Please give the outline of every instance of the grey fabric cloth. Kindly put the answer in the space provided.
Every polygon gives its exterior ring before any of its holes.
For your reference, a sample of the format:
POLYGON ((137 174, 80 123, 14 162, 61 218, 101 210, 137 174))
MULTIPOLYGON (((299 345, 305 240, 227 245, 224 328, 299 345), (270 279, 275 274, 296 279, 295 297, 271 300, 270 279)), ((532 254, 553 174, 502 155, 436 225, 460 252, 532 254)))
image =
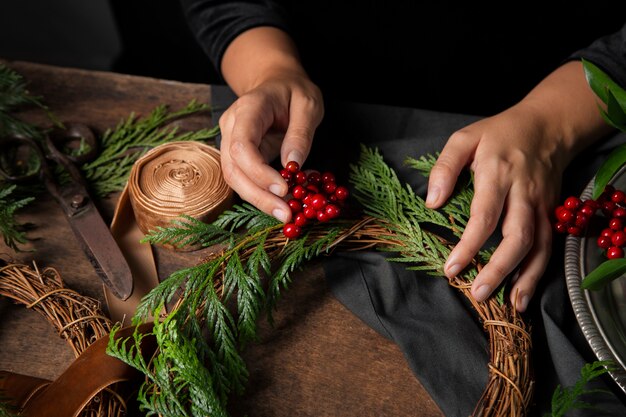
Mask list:
MULTIPOLYGON (((446 415, 464 417, 470 415, 480 396, 487 381, 488 349, 486 335, 467 300, 444 279, 406 270, 405 265, 387 262, 381 252, 351 252, 330 257, 325 263, 327 281, 334 295, 350 310, 382 335, 396 342, 402 350, 412 370, 446 415)), ((346 167, 357 159, 359 151, 358 142, 377 147, 402 180, 408 182, 420 193, 425 194, 426 181, 414 171, 402 165, 405 156, 416 156, 440 150, 451 133, 473 121, 476 117, 401 108, 354 104, 329 105, 326 119, 318 134, 314 153, 306 165, 313 166, 346 167)), ((562 236, 557 236, 550 264, 525 317, 532 327, 536 388, 531 415, 541 416, 550 410, 550 398, 557 385, 570 386, 576 383, 583 365, 596 359, 576 322, 565 286, 562 236)), ((563 195, 579 195, 603 159, 616 144, 624 140, 624 135, 616 135, 586 151, 584 157, 572 163, 563 180, 563 195)), ((610 391, 586 399, 597 405, 597 409, 570 412, 567 416, 626 416, 626 397, 609 376, 605 375, 592 386, 610 391)))

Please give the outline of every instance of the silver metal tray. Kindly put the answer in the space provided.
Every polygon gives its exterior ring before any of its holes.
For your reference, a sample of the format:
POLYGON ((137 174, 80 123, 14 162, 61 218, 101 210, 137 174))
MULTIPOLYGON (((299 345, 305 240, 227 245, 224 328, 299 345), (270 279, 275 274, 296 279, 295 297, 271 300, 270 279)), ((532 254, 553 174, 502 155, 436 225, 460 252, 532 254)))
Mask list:
MULTIPOLYGON (((612 360, 618 369, 609 373, 622 390, 626 393, 626 275, 613 281, 600 290, 594 291, 583 290, 580 286, 582 278, 594 269, 606 259, 596 244, 599 233, 606 223, 599 221, 592 221, 583 237, 578 238, 570 236, 566 237, 565 252, 565 274, 568 291, 575 315, 585 337, 599 360, 612 360)), ((626 190, 626 166, 619 171, 611 182, 617 188, 626 190)), ((591 198, 593 179, 587 186, 581 196, 582 200, 591 198)))

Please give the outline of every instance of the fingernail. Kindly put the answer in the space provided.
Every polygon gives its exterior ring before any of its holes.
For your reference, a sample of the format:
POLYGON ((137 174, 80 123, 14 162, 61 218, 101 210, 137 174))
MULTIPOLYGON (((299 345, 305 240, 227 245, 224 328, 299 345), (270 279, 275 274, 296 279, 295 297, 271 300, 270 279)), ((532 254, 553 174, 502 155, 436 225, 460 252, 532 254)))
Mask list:
POLYGON ((426 201, 425 202, 428 207, 431 207, 435 205, 441 193, 440 189, 437 186, 429 188, 429 189, 427 193, 426 201))
POLYGON ((446 268, 447 273, 446 275, 451 278, 457 276, 461 270, 461 265, 457 264, 453 264, 446 268))
POLYGON ((487 284, 482 284, 484 285, 479 286, 473 294, 476 301, 481 302, 488 298, 492 291, 491 286, 487 284))
POLYGON ((519 304, 517 307, 517 310, 521 312, 527 311, 525 310, 527 309, 530 299, 531 298, 527 295, 523 295, 525 296, 522 296, 519 304))
POLYGON ((303 161, 303 156, 301 152, 297 151, 291 151, 288 156, 288 162, 291 161, 295 161, 302 165, 303 161))
POLYGON ((276 184, 271 184, 269 187, 269 191, 277 196, 282 197, 283 195, 283 191, 282 193, 283 187, 280 186, 282 185, 276 184))
POLYGON ((272 215, 280 221, 284 223, 286 223, 288 219, 288 215, 287 214, 284 210, 277 208, 272 211, 272 215))

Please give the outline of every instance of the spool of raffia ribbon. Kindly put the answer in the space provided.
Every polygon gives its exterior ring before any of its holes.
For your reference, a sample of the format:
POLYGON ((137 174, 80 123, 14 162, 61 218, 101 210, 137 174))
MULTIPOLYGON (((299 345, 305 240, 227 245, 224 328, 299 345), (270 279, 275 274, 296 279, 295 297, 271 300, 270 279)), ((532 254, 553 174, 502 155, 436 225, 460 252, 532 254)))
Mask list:
MULTIPOLYGON (((145 234, 159 227, 169 227, 173 219, 178 219, 184 214, 205 222, 211 222, 232 204, 233 193, 224 180, 220 167, 220 153, 216 148, 197 142, 174 142, 156 147, 135 162, 126 185, 119 198, 111 226, 112 233, 124 255, 133 274, 133 292, 127 301, 118 300, 105 286, 105 295, 111 317, 114 321, 131 318, 142 297, 159 284, 155 261, 151 246, 146 243, 139 243, 145 234)), ((184 248, 181 250, 190 250, 195 248, 184 248)))
POLYGON ((212 221, 231 204, 232 192, 221 175, 219 151, 215 148, 198 142, 173 142, 153 149, 135 163, 128 182, 128 190, 138 226, 145 234, 159 227, 171 226, 171 221, 184 214, 207 223, 212 221))

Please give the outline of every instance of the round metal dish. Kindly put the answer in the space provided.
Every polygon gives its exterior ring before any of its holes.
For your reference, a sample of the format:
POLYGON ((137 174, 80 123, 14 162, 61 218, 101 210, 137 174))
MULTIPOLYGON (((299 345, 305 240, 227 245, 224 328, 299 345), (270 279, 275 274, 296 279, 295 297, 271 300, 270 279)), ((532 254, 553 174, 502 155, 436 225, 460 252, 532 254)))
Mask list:
MULTIPOLYGON (((594 291, 583 290, 580 286, 582 278, 594 269, 606 259, 596 244, 599 233, 604 226, 599 222, 591 222, 584 237, 578 238, 570 236, 566 237, 565 254, 565 274, 568 291, 575 315, 584 335, 599 360, 610 360, 614 362, 617 369, 609 373, 622 390, 626 393, 626 275, 618 278, 600 290, 594 291)), ((617 188, 626 190, 626 166, 616 174, 611 183, 617 188)), ((587 186, 581 196, 582 200, 591 198, 593 179, 587 186)))

